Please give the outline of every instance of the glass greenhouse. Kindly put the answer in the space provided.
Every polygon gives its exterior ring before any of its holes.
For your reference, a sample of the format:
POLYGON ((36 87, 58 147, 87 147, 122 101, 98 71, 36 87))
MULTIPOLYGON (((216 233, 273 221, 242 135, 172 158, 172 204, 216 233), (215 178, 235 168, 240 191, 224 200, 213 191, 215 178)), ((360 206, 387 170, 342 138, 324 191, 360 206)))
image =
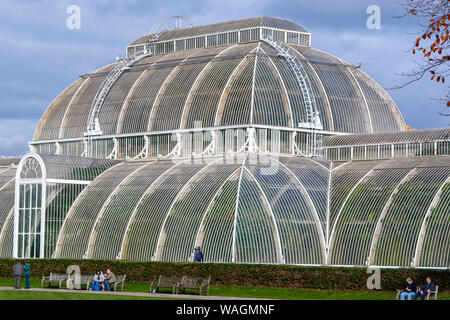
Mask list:
POLYGON ((194 247, 201 246, 206 262, 282 264, 450 268, 450 129, 408 130, 398 108, 386 92, 358 67, 311 47, 311 35, 306 29, 288 20, 270 17, 256 17, 208 25, 167 30, 139 38, 126 48, 127 58, 83 76, 62 92, 49 106, 36 128, 29 154, 20 159, 0 159, 0 257, 113 259, 159 261, 192 261, 194 247))

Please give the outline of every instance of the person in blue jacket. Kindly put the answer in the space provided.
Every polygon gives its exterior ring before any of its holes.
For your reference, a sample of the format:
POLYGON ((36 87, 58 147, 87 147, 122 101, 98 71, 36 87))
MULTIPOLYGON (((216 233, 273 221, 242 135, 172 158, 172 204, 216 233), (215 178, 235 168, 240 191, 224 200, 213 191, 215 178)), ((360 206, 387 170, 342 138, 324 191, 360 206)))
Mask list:
POLYGON ((421 288, 419 292, 417 292, 415 296, 415 300, 416 300, 420 297, 423 301, 427 295, 432 291, 435 291, 436 289, 435 285, 431 282, 431 278, 427 276, 426 280, 426 284, 421 288))
POLYGON ((407 297, 409 301, 410 299, 411 301, 412 297, 415 297, 417 289, 416 285, 412 279, 411 278, 407 278, 406 281, 406 286, 402 293, 400 295, 401 300, 405 300, 407 297))
POLYGON ((200 248, 201 247, 197 247, 196 249, 195 247, 194 258, 194 262, 203 262, 203 254, 200 248))
POLYGON ((30 261, 26 261, 24 268, 24 272, 23 273, 25 277, 26 281, 25 282, 26 286, 25 289, 29 289, 30 287, 30 282, 31 268, 29 262, 30 261))
POLYGON ((94 276, 92 284, 90 288, 90 290, 95 291, 100 291, 102 288, 104 280, 104 276, 102 272, 99 270, 97 270, 94 276))

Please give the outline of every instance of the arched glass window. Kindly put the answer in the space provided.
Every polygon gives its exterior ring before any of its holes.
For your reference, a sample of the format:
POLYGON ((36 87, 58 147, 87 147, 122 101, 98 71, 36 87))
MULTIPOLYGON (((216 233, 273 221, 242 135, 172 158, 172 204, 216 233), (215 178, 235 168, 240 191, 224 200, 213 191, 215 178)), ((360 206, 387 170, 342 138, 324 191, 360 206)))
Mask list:
POLYGON ((17 225, 17 258, 41 258, 41 226, 42 216, 41 218, 42 210, 42 183, 32 183, 30 184, 21 184, 19 187, 19 201, 17 225))
POLYGON ((26 159, 22 166, 20 176, 21 179, 37 179, 42 178, 42 171, 39 162, 34 158, 30 158, 26 159))
POLYGON ((20 176, 16 182, 16 191, 17 193, 15 213, 15 235, 16 244, 15 253, 18 258, 42 258, 42 249, 41 241, 43 229, 42 225, 43 221, 43 206, 44 201, 43 196, 44 180, 42 168, 38 160, 33 157, 27 157, 19 168, 20 172, 20 176))

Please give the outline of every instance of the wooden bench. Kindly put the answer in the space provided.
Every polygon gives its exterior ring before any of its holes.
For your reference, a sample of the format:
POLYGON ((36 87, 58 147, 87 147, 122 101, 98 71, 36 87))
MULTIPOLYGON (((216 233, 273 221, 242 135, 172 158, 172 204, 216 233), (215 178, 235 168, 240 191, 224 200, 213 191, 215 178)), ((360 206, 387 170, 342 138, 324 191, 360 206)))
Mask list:
MULTIPOLYGON (((73 276, 71 278, 73 289, 82 289, 82 285, 86 285, 87 287, 88 281, 91 277, 91 276, 84 275, 80 275, 78 279, 73 276)), ((62 282, 61 286, 61 288, 63 283, 65 287, 67 289, 69 289, 67 285, 69 280, 69 277, 68 277, 62 282)))
POLYGON ((66 274, 60 274, 50 273, 50 275, 48 276, 43 276, 41 282, 41 286, 43 289, 45 283, 47 282, 47 287, 51 287, 51 284, 56 283, 58 284, 60 289, 61 289, 62 283, 67 281, 67 280, 69 276, 66 272, 66 274))
POLYGON ((172 289, 172 294, 174 294, 177 292, 177 288, 182 282, 183 278, 181 277, 172 277, 160 276, 157 283, 152 282, 150 286, 150 293, 152 293, 154 288, 156 292, 159 292, 161 288, 162 289, 172 289))
MULTIPOLYGON (((50 276, 42 277, 41 285, 42 289, 44 287, 44 283, 48 283, 48 287, 50 287, 52 283, 58 283, 60 290, 63 286, 68 289, 67 282, 69 278, 69 274, 58 274, 50 273, 50 276)), ((80 275, 78 279, 72 277, 72 283, 75 289, 78 287, 82 290, 82 286, 86 285, 86 290, 90 290, 89 289, 93 281, 93 275, 80 275), (76 283, 77 280, 80 283, 76 283)), ((116 282, 110 287, 114 291, 123 291, 124 285, 126 279, 126 275, 116 275, 116 282)))
MULTIPOLYGON (((80 275, 79 279, 79 283, 74 283, 76 289, 77 286, 79 286, 80 289, 84 289, 81 287, 84 285, 86 285, 86 291, 89 287, 89 283, 92 278, 92 276, 90 275, 80 275)), ((77 280, 73 281, 75 282, 77 280)))
POLYGON ((116 281, 112 287, 113 289, 113 291, 122 291, 123 293, 124 284, 126 279, 126 275, 118 275, 114 277, 116 277, 116 281))
POLYGON ((209 290, 211 277, 205 278, 197 278, 189 277, 185 276, 185 278, 184 276, 180 285, 176 287, 176 294, 181 289, 182 293, 185 293, 186 289, 195 290, 199 290, 199 295, 202 295, 202 292, 206 292, 206 295, 209 295, 209 290))
MULTIPOLYGON (((125 283, 125 278, 126 280, 127 276, 126 274, 122 275, 117 275, 116 278, 116 282, 113 283, 115 284, 110 285, 110 289, 112 289, 112 291, 118 291, 116 290, 123 291, 123 287, 125 283)), ((91 286, 92 282, 94 282, 94 276, 85 276, 88 277, 87 280, 86 290, 90 290, 89 289, 91 286)))
MULTIPOLYGON (((437 284, 434 291, 430 291, 429 294, 428 292, 425 298, 426 300, 430 300, 430 296, 432 298, 434 298, 434 300, 437 300, 438 293, 438 289, 439 287, 437 284)), ((397 289, 397 293, 396 298, 398 300, 400 300, 400 296, 403 291, 404 290, 397 289)), ((418 287, 415 293, 420 292, 421 288, 418 287)))
MULTIPOLYGON (((434 300, 437 300, 438 292, 439 285, 435 285, 435 290, 428 293, 427 294, 425 299, 428 300, 430 300, 430 297, 434 298, 434 300)), ((420 290, 421 289, 417 290, 420 291, 420 290)))

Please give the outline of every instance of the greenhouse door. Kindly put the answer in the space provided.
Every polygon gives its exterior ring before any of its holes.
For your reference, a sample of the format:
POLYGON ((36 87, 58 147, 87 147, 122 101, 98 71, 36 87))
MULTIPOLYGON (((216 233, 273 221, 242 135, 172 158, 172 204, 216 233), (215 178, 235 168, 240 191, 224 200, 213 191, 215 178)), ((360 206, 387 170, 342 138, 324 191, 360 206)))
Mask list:
POLYGON ((42 168, 39 162, 36 158, 30 157, 23 160, 19 166, 16 177, 14 227, 14 258, 40 258, 44 256, 43 249, 44 240, 43 242, 45 211, 45 196, 43 191, 45 186, 43 175, 42 168))

